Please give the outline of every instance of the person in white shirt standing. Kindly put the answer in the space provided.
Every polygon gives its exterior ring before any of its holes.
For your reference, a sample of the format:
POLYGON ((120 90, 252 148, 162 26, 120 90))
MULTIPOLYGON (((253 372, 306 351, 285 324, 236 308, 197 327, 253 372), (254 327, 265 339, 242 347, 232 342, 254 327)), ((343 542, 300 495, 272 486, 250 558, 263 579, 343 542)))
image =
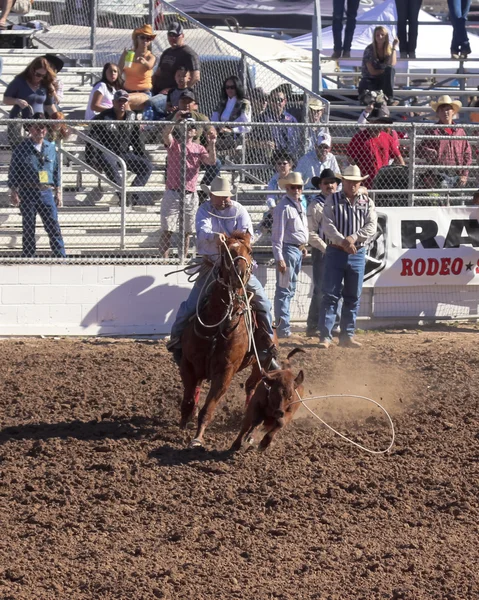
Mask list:
POLYGON ((305 187, 308 189, 314 189, 311 181, 313 177, 319 177, 324 169, 329 169, 336 173, 340 172, 339 166, 336 157, 331 153, 332 139, 328 133, 320 132, 317 137, 314 150, 309 151, 299 159, 295 170, 300 173, 305 181, 309 180, 305 187))
POLYGON ((277 269, 276 287, 274 305, 278 337, 285 338, 291 336, 290 323, 290 303, 295 294, 297 281, 301 269, 303 257, 307 255, 308 227, 306 212, 301 202, 302 193, 305 183, 300 173, 292 171, 287 177, 279 181, 280 188, 285 189, 286 193, 275 208, 273 216, 272 239, 272 247, 277 269))

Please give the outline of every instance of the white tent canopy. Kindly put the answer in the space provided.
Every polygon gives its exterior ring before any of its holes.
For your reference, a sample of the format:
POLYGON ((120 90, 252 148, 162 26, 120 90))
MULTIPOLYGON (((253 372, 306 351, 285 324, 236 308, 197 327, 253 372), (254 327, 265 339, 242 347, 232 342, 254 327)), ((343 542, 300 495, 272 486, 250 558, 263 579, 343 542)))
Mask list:
MULTIPOLYGON (((416 55, 425 61, 415 61, 409 66, 415 69, 452 69, 454 64, 450 59, 450 45, 452 38, 452 25, 440 21, 425 11, 420 10, 419 17, 419 22, 431 22, 431 25, 419 25, 418 41, 416 55), (449 60, 442 62, 428 62, 427 58, 444 58, 449 60)), ((392 40, 396 35, 396 25, 388 24, 397 20, 397 16, 395 0, 386 0, 386 1, 358 17, 350 56, 361 57, 366 46, 371 43, 375 25, 362 24, 361 21, 376 21, 384 24, 389 31, 392 40)), ((322 30, 322 53, 329 55, 333 50, 333 43, 332 26, 322 30)), ((312 34, 307 34, 287 41, 288 44, 306 50, 312 50, 312 34)), ((479 56, 479 36, 470 33, 469 38, 473 56, 479 56)), ((468 61, 466 67, 479 69, 479 62, 472 63, 468 61)), ((406 60, 400 62, 406 64, 406 60)))

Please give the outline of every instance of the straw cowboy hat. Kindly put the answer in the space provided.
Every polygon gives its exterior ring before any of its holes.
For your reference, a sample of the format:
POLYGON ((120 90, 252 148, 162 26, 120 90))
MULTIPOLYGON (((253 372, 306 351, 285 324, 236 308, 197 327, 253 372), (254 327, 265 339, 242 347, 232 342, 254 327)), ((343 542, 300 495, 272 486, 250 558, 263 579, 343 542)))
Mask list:
POLYGON ((225 176, 217 176, 212 182, 210 187, 202 183, 201 188, 206 194, 213 194, 216 196, 226 197, 230 197, 234 195, 235 191, 231 189, 229 181, 225 176))
POLYGON ((281 189, 285 189, 286 185, 299 185, 304 186, 308 183, 309 179, 303 181, 301 173, 297 172, 290 172, 285 178, 278 180, 278 184, 281 189))
POLYGON ((314 98, 309 103, 309 109, 313 110, 314 111, 324 110, 325 107, 323 103, 318 99, 314 98))
POLYGON ((144 24, 143 26, 134 30, 132 34, 133 41, 135 41, 136 37, 139 35, 144 35, 152 38, 156 38, 156 34, 153 31, 152 27, 148 24, 144 24))
POLYGON ((439 97, 437 102, 431 100, 430 104, 431 108, 436 112, 441 105, 451 105, 455 114, 459 112, 462 107, 462 103, 458 100, 454 100, 448 95, 444 95, 439 97))
POLYGON ((336 177, 342 180, 359 181, 363 181, 369 177, 369 175, 361 176, 360 168, 356 165, 350 165, 345 169, 343 174, 336 174, 336 177))

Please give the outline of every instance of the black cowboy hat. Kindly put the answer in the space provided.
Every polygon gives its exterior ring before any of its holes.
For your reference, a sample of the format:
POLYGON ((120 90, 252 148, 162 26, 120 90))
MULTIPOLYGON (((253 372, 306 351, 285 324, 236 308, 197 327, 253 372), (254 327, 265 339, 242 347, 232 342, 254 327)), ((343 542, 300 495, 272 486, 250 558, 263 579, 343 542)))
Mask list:
POLYGON ((46 59, 50 65, 54 68, 56 72, 60 72, 62 69, 64 65, 64 61, 57 56, 58 55, 51 54, 47 54, 42 57, 42 58, 46 59))
POLYGON ((314 188, 319 189, 320 189, 320 185, 322 180, 325 179, 334 179, 337 184, 341 184, 341 181, 336 175, 332 169, 324 169, 321 173, 319 177, 318 176, 312 177, 311 182, 314 188))

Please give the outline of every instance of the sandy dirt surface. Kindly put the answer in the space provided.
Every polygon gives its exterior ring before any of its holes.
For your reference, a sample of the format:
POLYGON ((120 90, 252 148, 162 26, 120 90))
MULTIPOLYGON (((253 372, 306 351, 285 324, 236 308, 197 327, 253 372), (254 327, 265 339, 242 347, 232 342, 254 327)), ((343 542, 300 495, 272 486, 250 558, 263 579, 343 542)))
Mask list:
MULTIPOLYGON (((190 434, 178 430, 181 383, 162 341, 38 339, 0 341, 1 418, 0 441, 0 599, 5 600, 147 599, 222 600, 316 599, 321 600, 473 600, 479 597, 479 412, 479 328, 459 325, 428 330, 389 331, 359 335, 365 346, 361 351, 336 348, 321 352, 312 340, 298 334, 282 346, 284 354, 297 344, 308 352, 295 358, 295 369, 305 368, 307 394, 352 393, 373 397, 388 409, 396 426, 397 440, 389 455, 369 455, 335 436, 301 408, 296 420, 264 455, 251 448, 233 456, 226 451, 237 433, 242 411, 244 375, 238 377, 207 434, 207 450, 185 450, 190 434)), ((377 449, 387 447, 390 437, 387 422, 375 406, 347 398, 309 403, 322 418, 357 441, 377 449)))

